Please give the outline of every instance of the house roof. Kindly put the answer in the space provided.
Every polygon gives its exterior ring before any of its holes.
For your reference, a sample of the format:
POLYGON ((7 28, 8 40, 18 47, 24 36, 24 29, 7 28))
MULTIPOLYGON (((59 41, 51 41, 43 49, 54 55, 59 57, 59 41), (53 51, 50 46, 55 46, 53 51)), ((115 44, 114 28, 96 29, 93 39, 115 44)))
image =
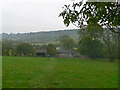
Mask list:
POLYGON ((78 53, 74 50, 70 49, 64 50, 58 49, 58 51, 57 49, 58 53, 67 54, 76 54, 78 53))
POLYGON ((44 49, 38 49, 37 51, 36 49, 36 53, 46 53, 48 51, 44 49))

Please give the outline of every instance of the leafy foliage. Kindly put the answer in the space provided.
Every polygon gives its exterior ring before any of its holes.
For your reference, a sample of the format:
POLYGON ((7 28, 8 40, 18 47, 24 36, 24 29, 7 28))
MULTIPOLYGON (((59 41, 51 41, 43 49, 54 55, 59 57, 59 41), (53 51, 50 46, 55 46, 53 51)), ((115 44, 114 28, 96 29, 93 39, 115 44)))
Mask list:
POLYGON ((101 41, 96 39, 91 38, 91 36, 89 35, 85 35, 81 40, 79 43, 80 47, 79 45, 79 50, 81 54, 87 56, 91 58, 102 58, 103 56, 103 45, 101 41))
POLYGON ((55 56, 57 52, 56 48, 57 47, 52 44, 48 44, 47 51, 50 57, 51 56, 55 56))
POLYGON ((101 37, 101 39, 104 43, 104 45, 107 51, 107 55, 110 59, 110 61, 113 61, 113 59, 118 58, 120 58, 118 54, 120 53, 118 53, 119 49, 119 44, 120 46, 119 39, 119 35, 115 34, 116 33, 110 32, 110 31, 106 29, 103 33, 101 37))
POLYGON ((75 44, 73 39, 69 36, 68 35, 64 35, 60 37, 60 46, 61 44, 62 48, 67 49, 72 49, 73 48, 75 44))
MULTIPOLYGON (((83 2, 84 0, 81 1, 77 3, 74 3, 74 1, 72 5, 65 5, 64 8, 63 12, 61 12, 59 16, 62 17, 63 17, 64 23, 67 27, 71 23, 73 24, 82 30, 79 31, 80 40, 81 42, 80 44, 82 48, 80 48, 82 53, 85 55, 86 55, 94 57, 92 52, 93 50, 93 53, 95 48, 97 51, 97 43, 99 48, 100 44, 101 46, 100 42, 104 42, 104 46, 106 46, 106 48, 105 53, 107 50, 108 57, 111 58, 116 58, 116 55, 114 54, 118 54, 117 50, 117 46, 118 48, 119 46, 118 42, 120 41, 116 40, 117 38, 118 40, 118 35, 120 35, 120 29, 115 29, 118 28, 119 28, 120 24, 120 6, 119 8, 120 4, 119 1, 113 2, 86 2, 84 5, 83 2), (114 41, 118 41, 117 43, 114 41), (89 37, 85 37, 88 36, 89 34, 89 37), (92 49, 90 48, 91 46, 92 48, 92 49), (107 29, 102 29, 105 28, 107 29), (82 38, 82 42, 81 40, 82 38), (96 44, 93 44, 94 43, 96 44), (84 44, 86 45, 83 45, 84 44)), ((97 52, 95 53, 96 55, 97 53, 97 52)), ((101 47, 102 49, 102 46, 101 47)))
POLYGON ((22 56, 24 56, 22 55, 28 56, 33 54, 34 50, 32 46, 33 45, 31 45, 27 43, 22 43, 18 45, 17 48, 17 53, 22 56))
POLYGON ((59 16, 62 16, 64 20, 64 23, 67 27, 71 23, 78 27, 79 28, 83 27, 87 25, 92 26, 94 26, 98 24, 103 27, 107 28, 111 31, 115 33, 120 34, 120 31, 116 31, 114 28, 118 27, 120 24, 120 16, 119 18, 120 14, 120 10, 119 6, 120 6, 119 2, 87 2, 83 5, 84 0, 78 3, 73 3, 73 5, 65 5, 64 8, 63 12, 61 12, 59 16))
POLYGON ((102 27, 100 31, 100 28, 94 27, 94 26, 89 29, 87 28, 89 27, 84 28, 78 31, 80 32, 78 32, 80 37, 80 43, 82 38, 83 40, 84 36, 86 36, 84 37, 88 36, 92 38, 92 40, 96 40, 95 39, 100 41, 103 45, 100 47, 104 46, 102 47, 104 48, 102 52, 104 54, 104 58, 105 57, 110 59, 110 61, 114 61, 114 59, 119 58, 118 51, 119 48, 118 48, 120 44, 119 43, 118 37, 119 35, 113 32, 112 32, 108 29, 102 29, 102 27))
POLYGON ((3 42, 2 43, 2 55, 4 56, 8 56, 15 55, 16 54, 13 43, 10 41, 5 41, 3 42))

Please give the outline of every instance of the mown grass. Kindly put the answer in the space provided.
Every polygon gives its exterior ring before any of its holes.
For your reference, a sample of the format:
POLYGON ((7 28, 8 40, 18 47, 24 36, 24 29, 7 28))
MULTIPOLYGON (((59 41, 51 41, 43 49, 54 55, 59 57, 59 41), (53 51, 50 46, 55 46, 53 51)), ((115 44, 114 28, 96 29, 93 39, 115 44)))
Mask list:
POLYGON ((3 57, 3 88, 117 88, 118 86, 118 64, 116 63, 99 61, 95 61, 82 59, 70 58, 48 58, 30 57, 3 57))

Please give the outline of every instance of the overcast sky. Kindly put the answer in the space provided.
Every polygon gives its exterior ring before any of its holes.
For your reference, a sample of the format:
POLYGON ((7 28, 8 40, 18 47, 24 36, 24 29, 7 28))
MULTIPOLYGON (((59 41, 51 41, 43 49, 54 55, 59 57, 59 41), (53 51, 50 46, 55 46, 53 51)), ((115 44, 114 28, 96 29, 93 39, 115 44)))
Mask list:
POLYGON ((68 4, 73 2, 70 0, 2 0, 2 14, 0 14, 2 16, 0 16, 2 20, 0 20, 2 24, 2 32, 11 33, 13 33, 34 32, 42 31, 51 30, 71 29, 76 28, 75 26, 71 25, 68 27, 66 27, 63 23, 63 19, 59 17, 58 16, 62 10, 62 6, 64 6, 64 4, 68 4))

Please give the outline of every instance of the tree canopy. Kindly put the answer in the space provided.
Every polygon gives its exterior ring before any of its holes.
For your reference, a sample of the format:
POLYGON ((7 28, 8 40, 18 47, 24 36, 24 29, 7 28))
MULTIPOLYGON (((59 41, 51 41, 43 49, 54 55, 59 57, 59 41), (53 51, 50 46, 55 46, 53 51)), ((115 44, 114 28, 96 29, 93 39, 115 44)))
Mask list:
POLYGON ((56 46, 52 44, 48 44, 47 51, 50 57, 51 56, 55 56, 57 53, 56 46))
POLYGON ((13 52, 14 54, 14 46, 12 42, 10 41, 3 41, 2 44, 2 55, 6 56, 10 56, 13 52))
POLYGON ((98 26, 98 27, 100 26, 104 28, 108 28, 111 31, 120 35, 120 30, 116 30, 115 28, 119 28, 120 24, 120 4, 117 0, 117 2, 86 2, 83 6, 83 1, 85 0, 80 1, 82 2, 74 3, 74 1, 72 5, 68 4, 70 5, 66 5, 62 8, 64 8, 63 12, 61 12, 59 16, 62 16, 64 21, 64 23, 67 27, 71 23, 78 27, 79 28, 81 28, 85 26, 90 26, 88 27, 94 26, 98 26))
POLYGON ((73 48, 75 44, 74 41, 70 36, 66 35, 62 35, 60 38, 60 43, 62 47, 62 48, 67 49, 72 49, 73 48))
POLYGON ((22 43, 18 45, 17 48, 17 53, 22 56, 23 55, 28 56, 33 54, 34 50, 31 44, 27 43, 22 43))
POLYGON ((90 35, 87 35, 83 36, 84 37, 80 40, 79 45, 79 52, 83 55, 87 56, 93 59, 96 58, 102 58, 104 54, 103 53, 103 45, 101 41, 96 39, 93 39, 90 35))

